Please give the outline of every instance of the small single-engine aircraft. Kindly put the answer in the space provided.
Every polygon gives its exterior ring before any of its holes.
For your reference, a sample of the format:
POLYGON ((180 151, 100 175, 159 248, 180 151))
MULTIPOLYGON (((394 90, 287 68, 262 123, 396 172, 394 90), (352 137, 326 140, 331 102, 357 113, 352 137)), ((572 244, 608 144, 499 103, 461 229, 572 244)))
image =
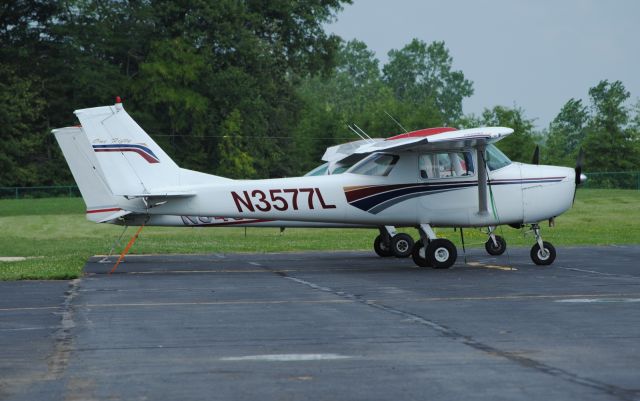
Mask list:
MULTIPOLYGON (((512 128, 486 127, 462 130, 447 128, 422 130, 361 144, 346 154, 335 153, 328 166, 347 165, 361 159, 342 174, 259 180, 234 180, 179 168, 126 112, 120 104, 75 111, 93 151, 92 156, 101 169, 101 178, 116 202, 86 211, 93 221, 106 222, 128 215, 155 216, 224 216, 228 218, 288 221, 373 227, 396 226, 413 226, 418 228, 421 239, 414 244, 411 254, 417 265, 448 269, 455 262, 458 250, 450 240, 436 237, 433 227, 493 227, 503 224, 517 225, 530 224, 537 240, 530 252, 535 264, 551 264, 555 258, 555 248, 542 239, 538 222, 552 219, 571 207, 577 185, 584 180, 579 162, 575 169, 513 163, 493 144, 512 133, 512 128)), ((76 179, 84 173, 69 163, 76 179)), ((492 243, 498 251, 502 245, 493 239, 492 243)))

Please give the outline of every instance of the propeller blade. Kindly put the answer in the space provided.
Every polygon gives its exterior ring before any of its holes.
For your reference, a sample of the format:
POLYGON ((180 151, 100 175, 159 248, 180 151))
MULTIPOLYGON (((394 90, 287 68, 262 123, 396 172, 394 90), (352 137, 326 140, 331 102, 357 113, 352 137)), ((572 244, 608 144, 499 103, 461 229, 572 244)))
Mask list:
POLYGON ((540 153, 539 145, 536 145, 536 147, 534 151, 532 160, 532 164, 539 165, 539 151, 540 153))
POLYGON ((577 187, 587 178, 582 173, 582 168, 584 160, 584 152, 582 148, 580 148, 577 158, 576 162, 575 173, 575 186, 573 199, 572 203, 574 205, 577 192, 577 187))
POLYGON ((582 179, 581 177, 582 173, 582 169, 584 158, 584 152, 582 148, 580 148, 576 162, 575 173, 575 184, 578 185, 582 183, 582 179))

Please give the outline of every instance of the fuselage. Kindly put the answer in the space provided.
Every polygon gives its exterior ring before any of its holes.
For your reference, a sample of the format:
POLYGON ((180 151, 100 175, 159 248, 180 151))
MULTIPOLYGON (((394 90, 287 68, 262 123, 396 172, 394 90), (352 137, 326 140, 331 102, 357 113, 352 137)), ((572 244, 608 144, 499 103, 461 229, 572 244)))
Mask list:
POLYGON ((368 157, 345 173, 336 175, 257 180, 233 180, 193 185, 195 196, 171 200, 148 209, 140 208, 139 212, 152 215, 199 216, 224 216, 228 219, 274 220, 379 226, 383 225, 412 226, 425 223, 435 226, 456 226, 463 227, 536 222, 559 215, 571 207, 575 186, 573 169, 563 167, 531 165, 511 162, 489 164, 488 213, 478 210, 478 185, 476 152, 470 150, 443 150, 435 152, 410 151, 391 153, 372 161, 368 157), (386 156, 389 166, 384 166, 386 156))

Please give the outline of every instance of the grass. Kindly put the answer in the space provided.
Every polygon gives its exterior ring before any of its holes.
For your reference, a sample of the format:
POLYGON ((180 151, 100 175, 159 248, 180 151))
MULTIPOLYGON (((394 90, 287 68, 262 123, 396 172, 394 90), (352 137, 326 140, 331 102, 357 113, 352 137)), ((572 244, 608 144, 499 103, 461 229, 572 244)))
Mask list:
MULTIPOLYGON (((84 217, 84 205, 80 197, 44 199, 0 200, 0 256, 22 256, 30 259, 14 262, 0 262, 0 280, 37 279, 66 279, 78 277, 89 255, 108 253, 113 242, 122 232, 123 227, 89 222, 84 217)), ((277 228, 247 228, 245 237, 245 228, 188 228, 146 227, 129 253, 137 254, 156 253, 196 253, 269 252, 320 250, 371 250, 373 240, 377 234, 377 230, 347 229, 287 229, 282 235, 277 228)), ((640 244, 640 191, 616 190, 580 189, 573 209, 556 219, 556 228, 543 228, 543 237, 558 246, 583 245, 640 244)), ((531 246, 534 238, 521 230, 504 227, 500 231, 510 246, 531 246)), ((467 229, 465 233, 466 246, 471 247, 482 247, 487 237, 478 230, 467 229)), ((459 234, 451 229, 440 229, 437 234, 448 238, 460 245, 459 234)), ((120 251, 135 230, 130 228, 116 251, 120 251)), ((417 237, 415 229, 406 229, 412 236, 417 237)))

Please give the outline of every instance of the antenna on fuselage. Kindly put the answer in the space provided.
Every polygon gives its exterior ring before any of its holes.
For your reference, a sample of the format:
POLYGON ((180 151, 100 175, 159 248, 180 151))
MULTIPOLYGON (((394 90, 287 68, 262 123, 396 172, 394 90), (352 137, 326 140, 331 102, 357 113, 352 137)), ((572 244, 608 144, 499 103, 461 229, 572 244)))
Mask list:
POLYGON ((352 125, 347 124, 347 127, 353 132, 360 138, 363 140, 366 140, 366 138, 364 137, 357 131, 352 127, 350 126, 352 125))
POLYGON ((385 114, 394 122, 406 133, 410 132, 404 127, 391 115, 388 112, 384 111, 385 114))
POLYGON ((353 125, 367 138, 363 138, 368 140, 374 142, 373 140, 367 133, 354 123, 353 125))

